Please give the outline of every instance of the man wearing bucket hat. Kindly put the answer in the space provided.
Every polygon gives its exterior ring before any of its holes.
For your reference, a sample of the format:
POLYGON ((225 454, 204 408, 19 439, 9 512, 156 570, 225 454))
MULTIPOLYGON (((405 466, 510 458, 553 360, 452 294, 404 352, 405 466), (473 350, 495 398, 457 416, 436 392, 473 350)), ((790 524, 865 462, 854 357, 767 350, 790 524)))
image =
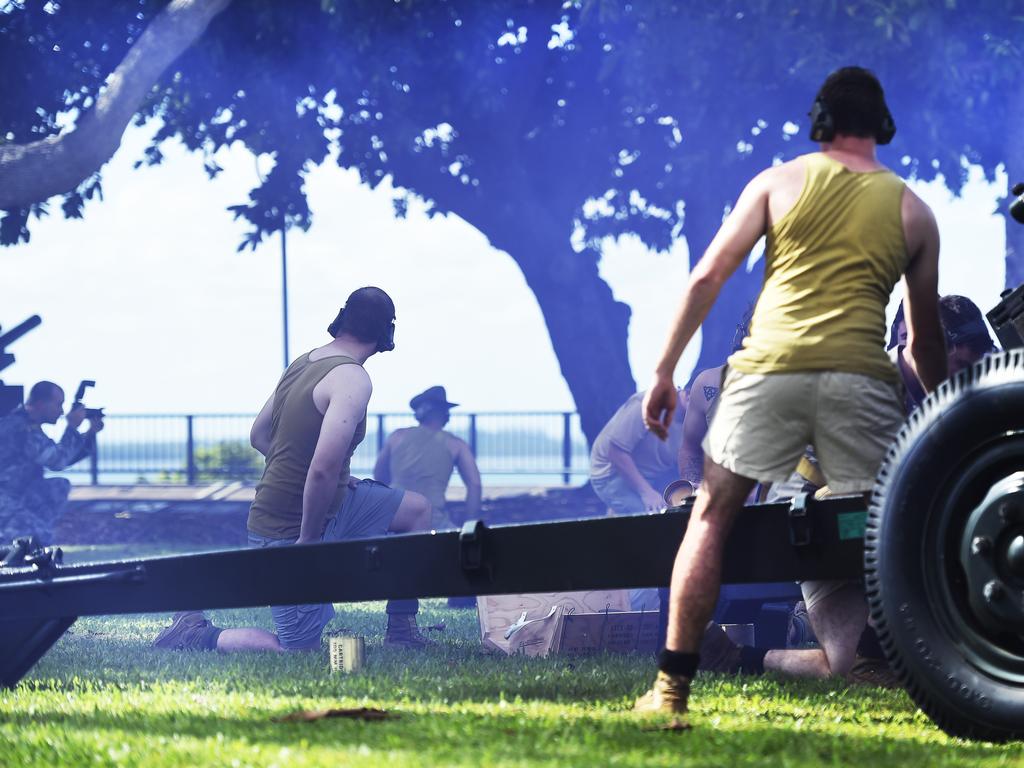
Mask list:
POLYGON ((411 398, 410 404, 419 426, 396 430, 388 438, 377 459, 374 471, 374 479, 398 488, 419 493, 426 497, 433 509, 431 525, 435 528, 447 527, 451 524, 450 515, 446 513, 446 492, 453 470, 457 469, 466 489, 466 501, 464 511, 457 522, 479 517, 482 488, 479 470, 469 444, 444 429, 450 418, 450 409, 459 405, 448 401, 444 386, 433 386, 411 398))

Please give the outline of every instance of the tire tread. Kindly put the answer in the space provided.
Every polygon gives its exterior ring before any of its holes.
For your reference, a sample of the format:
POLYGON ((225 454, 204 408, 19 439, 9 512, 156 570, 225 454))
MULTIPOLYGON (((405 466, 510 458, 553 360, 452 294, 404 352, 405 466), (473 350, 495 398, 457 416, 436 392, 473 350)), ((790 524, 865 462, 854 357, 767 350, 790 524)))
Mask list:
POLYGON ((972 391, 1013 381, 1019 382, 1024 374, 1024 350, 1018 349, 987 356, 970 368, 945 381, 910 415, 890 447, 878 473, 868 509, 864 539, 865 561, 865 588, 871 617, 878 637, 892 670, 919 708, 947 734, 958 737, 999 742, 1024 738, 1024 723, 1021 730, 1010 732, 969 723, 952 716, 914 679, 900 655, 884 614, 885 602, 884 591, 878 572, 878 552, 881 524, 886 499, 901 462, 919 438, 951 404, 969 395, 972 391))

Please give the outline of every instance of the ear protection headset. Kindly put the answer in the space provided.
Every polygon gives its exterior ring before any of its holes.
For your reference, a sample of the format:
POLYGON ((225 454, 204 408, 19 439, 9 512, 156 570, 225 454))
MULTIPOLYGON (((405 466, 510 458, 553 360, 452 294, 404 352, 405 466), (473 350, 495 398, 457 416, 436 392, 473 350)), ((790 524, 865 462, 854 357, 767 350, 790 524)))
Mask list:
MULTIPOLYGON (((395 332, 395 321, 393 317, 384 330, 381 332, 376 341, 376 352, 385 352, 394 350, 395 346, 394 336, 395 332)), ((342 321, 345 311, 345 307, 342 307, 337 316, 328 328, 328 333, 333 336, 336 335, 342 321)))
MULTIPOLYGON (((815 100, 809 113, 810 121, 810 137, 812 141, 819 143, 828 143, 834 139, 836 132, 833 117, 824 101, 819 96, 815 100)), ((875 134, 875 138, 878 145, 885 145, 891 142, 896 132, 895 123, 887 107, 882 122, 875 134)))
POLYGON ((393 318, 377 339, 376 352, 385 352, 394 350, 395 346, 394 338, 395 330, 395 322, 393 318))

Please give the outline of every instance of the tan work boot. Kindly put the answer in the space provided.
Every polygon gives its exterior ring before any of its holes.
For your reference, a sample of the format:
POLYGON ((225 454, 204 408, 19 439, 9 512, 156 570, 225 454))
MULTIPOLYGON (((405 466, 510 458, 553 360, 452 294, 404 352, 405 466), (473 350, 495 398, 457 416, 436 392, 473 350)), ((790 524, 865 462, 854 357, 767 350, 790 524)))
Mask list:
POLYGON ((659 670, 651 689, 638 698, 634 706, 634 711, 641 713, 655 713, 679 715, 685 715, 688 710, 688 699, 690 691, 690 679, 682 675, 672 675, 659 670))
POLYGON ((153 647, 168 650, 215 650, 218 636, 222 630, 215 626, 199 611, 186 611, 175 613, 169 626, 163 629, 152 643, 153 647))
POLYGON ((402 648, 409 650, 423 650, 437 644, 428 639, 419 631, 415 614, 388 614, 388 620, 384 643, 386 647, 402 648))

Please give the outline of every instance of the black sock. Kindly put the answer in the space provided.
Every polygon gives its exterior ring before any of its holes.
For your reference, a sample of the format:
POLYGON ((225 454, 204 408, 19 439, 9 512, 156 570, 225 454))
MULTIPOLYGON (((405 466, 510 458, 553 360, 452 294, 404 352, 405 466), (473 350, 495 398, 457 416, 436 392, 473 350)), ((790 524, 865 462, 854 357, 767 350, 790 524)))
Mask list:
POLYGON ((857 655, 867 658, 876 659, 884 659, 885 655, 880 643, 876 632, 873 627, 867 625, 861 635, 858 644, 856 651, 857 655))
POLYGON ((698 653, 675 652, 666 648, 658 654, 658 668, 667 674, 680 675, 692 679, 696 672, 700 658, 698 653))
POLYGON ((764 674, 764 659, 769 649, 746 646, 741 646, 740 661, 740 671, 745 674, 756 675, 764 674))

